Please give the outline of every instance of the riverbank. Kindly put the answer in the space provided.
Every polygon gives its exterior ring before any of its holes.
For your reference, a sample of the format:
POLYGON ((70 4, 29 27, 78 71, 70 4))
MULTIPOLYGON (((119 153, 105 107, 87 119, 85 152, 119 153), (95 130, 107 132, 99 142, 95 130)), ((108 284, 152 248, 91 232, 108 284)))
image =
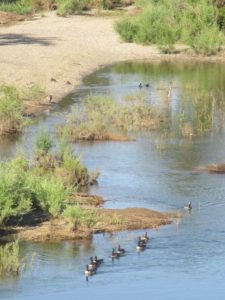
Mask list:
MULTIPOLYGON (((113 27, 116 17, 112 16, 99 16, 92 15, 70 16, 65 18, 59 17, 53 12, 46 12, 44 17, 36 15, 33 19, 14 24, 0 27, 0 54, 1 58, 0 65, 1 70, 5 70, 0 75, 0 84, 14 85, 19 88, 29 87, 35 84, 40 85, 47 95, 52 95, 52 101, 57 102, 81 84, 83 77, 102 66, 122 61, 133 60, 149 60, 154 61, 166 59, 194 59, 204 61, 225 61, 225 55, 209 57, 200 57, 186 56, 183 51, 188 48, 181 46, 177 46, 177 50, 180 54, 168 55, 160 54, 159 50, 154 46, 145 46, 134 44, 121 42, 113 27)), ((26 110, 34 112, 46 110, 46 102, 49 103, 49 97, 45 97, 38 102, 26 101, 26 110)))

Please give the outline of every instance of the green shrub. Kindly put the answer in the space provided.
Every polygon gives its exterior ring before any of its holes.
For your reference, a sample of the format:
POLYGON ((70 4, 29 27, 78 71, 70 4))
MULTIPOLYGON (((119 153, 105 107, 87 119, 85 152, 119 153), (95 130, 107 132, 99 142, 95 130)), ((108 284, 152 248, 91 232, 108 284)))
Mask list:
POLYGON ((69 14, 80 13, 85 9, 86 9, 89 4, 90 4, 90 0, 56 0, 57 6, 57 14, 61 16, 64 16, 69 14))
POLYGON ((204 29, 197 34, 196 36, 189 40, 189 45, 194 49, 196 53, 206 55, 212 55, 217 53, 221 48, 224 42, 224 36, 219 30, 214 27, 215 28, 210 28, 204 29))
POLYGON ((115 29, 120 35, 123 40, 127 42, 132 42, 138 31, 138 24, 133 20, 129 18, 124 18, 115 23, 115 29))
POLYGON ((188 0, 184 1, 178 0, 173 0, 169 1, 163 0, 159 1, 155 0, 140 0, 136 3, 143 8, 139 16, 129 18, 129 20, 124 18, 116 22, 115 29, 125 41, 135 42, 145 44, 156 44, 165 53, 172 52, 174 48, 173 45, 179 41, 191 46, 195 51, 197 53, 209 55, 214 54, 219 51, 224 41, 224 34, 219 30, 224 28, 225 20, 223 7, 219 9, 210 2, 202 0, 194 1, 188 0))
POLYGON ((35 196, 37 202, 41 208, 45 211, 49 212, 51 215, 55 217, 59 215, 62 211, 64 207, 66 198, 71 194, 72 190, 73 189, 69 186, 65 187, 63 183, 58 179, 53 177, 40 177, 30 175, 27 179, 27 184, 30 190, 32 191, 35 196))
POLYGON ((34 0, 17 0, 13 1, 7 0, 5 0, 0 2, 0 11, 4 11, 9 12, 20 14, 28 14, 34 12, 34 0))
POLYGON ((0 134, 4 134, 18 132, 21 128, 23 123, 22 108, 22 103, 18 91, 15 87, 3 85, 1 86, 0 87, 0 134))
POLYGON ((24 164, 21 165, 21 160, 17 159, 10 162, 2 162, 0 165, 0 224, 7 220, 9 217, 14 216, 20 215, 27 212, 31 210, 32 204, 32 193, 26 185, 26 174, 24 171, 24 164))
POLYGON ((219 28, 219 29, 224 31, 225 29, 225 6, 224 6, 218 9, 218 16, 217 21, 219 28))

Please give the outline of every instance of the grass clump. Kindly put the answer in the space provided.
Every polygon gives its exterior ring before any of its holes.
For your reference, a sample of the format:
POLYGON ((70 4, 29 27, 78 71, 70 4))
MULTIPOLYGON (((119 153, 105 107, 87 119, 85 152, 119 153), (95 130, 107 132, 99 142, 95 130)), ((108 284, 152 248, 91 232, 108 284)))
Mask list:
POLYGON ((38 136, 36 140, 36 152, 41 153, 47 154, 52 148, 53 146, 53 141, 48 133, 43 131, 38 136))
POLYGON ((17 241, 15 242, 8 243, 5 245, 0 246, 0 276, 11 274, 18 274, 20 269, 19 254, 19 245, 17 241))
POLYGON ((223 18, 223 9, 215 7, 211 1, 205 1, 201 0, 195 1, 185 0, 187 1, 176 0, 168 1, 164 0, 160 1, 151 0, 147 1, 141 1, 139 0, 138 5, 142 7, 142 12, 137 16, 128 19, 124 18, 116 22, 115 27, 116 30, 120 35, 122 39, 128 42, 135 42, 143 44, 156 44, 164 52, 168 53, 174 51, 174 44, 178 42, 186 43, 193 48, 196 53, 207 55, 212 55, 219 51, 225 40, 224 35, 222 31, 224 19, 223 18))
POLYGON ((21 130, 23 124, 22 107, 22 102, 18 91, 15 87, 3 85, 1 86, 0 87, 0 134, 4 134, 13 133, 17 132, 21 130))

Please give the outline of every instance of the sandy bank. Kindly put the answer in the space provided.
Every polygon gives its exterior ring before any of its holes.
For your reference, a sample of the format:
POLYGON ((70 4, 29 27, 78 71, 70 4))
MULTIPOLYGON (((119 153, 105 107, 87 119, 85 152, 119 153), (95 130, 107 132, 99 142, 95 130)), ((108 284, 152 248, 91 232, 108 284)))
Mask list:
MULTIPOLYGON (((158 60, 166 57, 174 58, 174 56, 161 55, 155 46, 143 46, 135 44, 121 42, 118 36, 114 31, 113 26, 116 17, 88 16, 73 16, 65 18, 56 16, 54 12, 48 12, 45 17, 38 17, 5 27, 5 26, 0 27, 0 84, 12 84, 18 87, 29 86, 32 82, 41 84, 45 88, 47 94, 53 95, 53 100, 58 100, 71 91, 80 84, 83 77, 101 66, 110 64, 121 61, 141 59, 158 60)), ((224 60, 224 56, 212 59, 224 60)))
POLYGON ((0 27, 0 70, 0 84, 12 84, 18 87, 28 86, 32 82, 39 83, 46 89, 47 93, 53 95, 54 100, 59 99, 80 84, 83 77, 96 69, 102 65, 110 64, 119 61, 136 59, 159 58, 158 51, 153 47, 147 47, 133 44, 121 43, 117 35, 113 29, 114 17, 80 16, 73 16, 65 18, 57 17, 54 12, 50 12, 44 17, 39 17, 9 26, 0 27), (57 81, 51 81, 52 77, 57 81))

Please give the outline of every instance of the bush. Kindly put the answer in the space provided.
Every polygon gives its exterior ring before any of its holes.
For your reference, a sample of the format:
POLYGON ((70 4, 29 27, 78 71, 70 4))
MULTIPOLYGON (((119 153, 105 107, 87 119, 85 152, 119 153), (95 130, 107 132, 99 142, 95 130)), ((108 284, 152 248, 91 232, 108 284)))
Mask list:
POLYGON ((196 1, 185 0, 187 1, 175 0, 168 1, 164 0, 160 1, 152 0, 139 0, 137 4, 143 8, 139 16, 127 19, 123 18, 116 22, 115 28, 123 40, 131 42, 135 42, 145 44, 157 44, 161 50, 165 53, 173 51, 173 45, 179 41, 183 42, 191 46, 195 51, 197 53, 209 55, 214 54, 220 50, 221 46, 224 42, 224 34, 219 30, 223 28, 225 21, 223 8, 218 9, 209 1, 200 0, 196 1))
POLYGON ((125 19, 120 19, 115 25, 115 29, 120 35, 123 40, 127 42, 132 42, 138 31, 138 24, 134 21, 136 20, 131 20, 127 18, 123 18, 125 19))
POLYGON ((49 177, 39 178, 35 176, 31 176, 27 179, 27 183, 29 187, 29 188, 35 195, 37 201, 39 205, 43 210, 48 212, 53 216, 55 217, 59 215, 62 211, 64 207, 66 198, 71 194, 72 190, 73 189, 69 186, 65 187, 63 183, 59 180, 57 178, 49 177))
POLYGON ((24 162, 22 165, 20 159, 16 159, 9 162, 2 162, 0 165, 0 224, 7 220, 9 217, 14 216, 20 215, 27 212, 31 210, 32 204, 32 192, 26 185, 26 174, 24 171, 24 162))
POLYGON ((20 14, 28 14, 34 12, 34 0, 18 0, 14 1, 7 0, 0 2, 0 11, 4 11, 9 12, 20 14))
POLYGON ((90 0, 56 0, 57 6, 57 14, 61 16, 64 16, 69 14, 80 13, 87 8, 87 7, 90 3, 90 0))
POLYGON ((194 38, 189 40, 189 43, 195 51, 196 53, 206 55, 211 55, 215 54, 220 50, 222 45, 224 42, 224 37, 222 33, 220 32, 215 28, 206 28, 208 29, 204 29, 197 34, 194 38))

